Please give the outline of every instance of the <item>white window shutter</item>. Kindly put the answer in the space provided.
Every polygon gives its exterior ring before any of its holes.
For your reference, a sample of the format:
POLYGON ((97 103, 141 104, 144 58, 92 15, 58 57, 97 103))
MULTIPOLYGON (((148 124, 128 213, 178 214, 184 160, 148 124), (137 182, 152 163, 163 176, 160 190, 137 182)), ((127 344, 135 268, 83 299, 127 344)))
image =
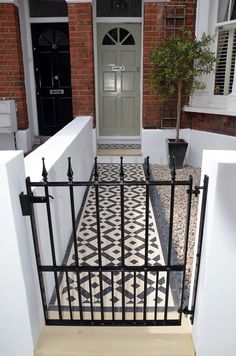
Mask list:
POLYGON ((231 93, 233 84, 235 63, 236 53, 236 31, 234 28, 228 29, 220 28, 218 35, 217 60, 216 70, 215 77, 215 82, 214 95, 227 95, 231 93))

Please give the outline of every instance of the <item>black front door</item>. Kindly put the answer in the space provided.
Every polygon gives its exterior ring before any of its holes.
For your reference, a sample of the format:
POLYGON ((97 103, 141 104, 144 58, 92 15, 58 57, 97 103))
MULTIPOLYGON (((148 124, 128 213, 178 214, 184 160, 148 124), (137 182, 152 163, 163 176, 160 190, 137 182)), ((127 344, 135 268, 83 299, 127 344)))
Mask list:
POLYGON ((56 23, 52 24, 32 24, 32 35, 34 59, 34 65, 36 85, 37 107, 38 112, 39 134, 49 136, 54 134, 72 120, 72 93, 71 88, 70 65, 69 40, 68 29, 68 24, 64 23, 61 24, 56 23))

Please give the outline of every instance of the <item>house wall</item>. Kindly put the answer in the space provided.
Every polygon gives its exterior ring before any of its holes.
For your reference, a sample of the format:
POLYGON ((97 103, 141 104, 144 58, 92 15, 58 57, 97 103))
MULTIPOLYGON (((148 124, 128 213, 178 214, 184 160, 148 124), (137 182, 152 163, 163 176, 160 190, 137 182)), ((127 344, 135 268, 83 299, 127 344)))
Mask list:
MULTIPOLYGON (((163 115, 162 104, 158 95, 153 92, 153 89, 149 88, 147 83, 151 68, 150 63, 150 53, 154 45, 159 44, 162 42, 165 36, 165 26, 164 11, 166 5, 186 5, 186 21, 185 25, 186 29, 191 31, 194 35, 195 29, 196 7, 196 1, 192 1, 188 0, 184 1, 176 1, 172 0, 167 3, 155 2, 146 2, 144 5, 144 23, 143 46, 144 59, 143 68, 144 83, 143 90, 143 128, 148 129, 161 128, 161 118, 163 115)), ((173 33, 167 30, 167 36, 173 33)), ((175 105, 173 102, 171 105, 175 105)))
POLYGON ((95 119, 95 95, 94 72, 94 62, 93 39, 93 28, 92 5, 91 3, 68 3, 69 34, 70 42, 71 73, 73 109, 73 115, 76 116, 86 115, 91 116, 95 119))
POLYGON ((17 106, 17 111, 18 129, 28 129, 28 122, 26 102, 26 98, 24 76, 21 39, 20 32, 18 8, 14 4, 8 3, 0 3, 0 99, 15 99, 17 106))

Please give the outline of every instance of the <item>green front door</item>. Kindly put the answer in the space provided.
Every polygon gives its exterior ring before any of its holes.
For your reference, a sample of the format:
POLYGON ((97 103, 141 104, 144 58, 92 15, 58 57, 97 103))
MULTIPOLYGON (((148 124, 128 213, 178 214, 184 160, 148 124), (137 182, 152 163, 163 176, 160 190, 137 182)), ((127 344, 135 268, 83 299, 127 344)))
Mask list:
POLYGON ((100 136, 139 136, 140 132, 140 61, 141 57, 140 48, 141 28, 141 24, 98 24, 98 93, 99 115, 99 132, 100 136))

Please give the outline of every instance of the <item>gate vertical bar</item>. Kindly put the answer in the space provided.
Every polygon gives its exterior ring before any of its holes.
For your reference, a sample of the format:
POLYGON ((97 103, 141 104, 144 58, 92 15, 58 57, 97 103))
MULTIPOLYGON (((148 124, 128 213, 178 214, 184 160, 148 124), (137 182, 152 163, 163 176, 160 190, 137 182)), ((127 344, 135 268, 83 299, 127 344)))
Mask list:
POLYGON ((92 322, 94 322, 94 318, 93 305, 93 296, 92 287, 91 272, 88 272, 89 280, 89 286, 90 302, 91 314, 91 318, 92 322))
POLYGON ((136 322, 136 290, 137 292, 136 286, 137 288, 136 283, 136 273, 134 270, 134 279, 133 294, 134 301, 133 306, 133 308, 134 322, 136 322))
POLYGON ((154 316, 154 320, 157 321, 157 317, 158 305, 158 293, 159 277, 159 273, 157 270, 156 275, 156 284, 155 299, 155 305, 154 316))
POLYGON ((209 179, 209 177, 205 175, 204 177, 203 186, 203 193, 202 197, 201 210, 199 226, 198 245, 197 252, 196 269, 194 285, 193 299, 191 311, 192 311, 192 314, 190 318, 192 324, 194 323, 195 309, 196 304, 197 292, 199 276, 201 259, 202 248, 203 238, 204 229, 205 217, 207 198, 209 179))
POLYGON ((172 159, 171 182, 171 191, 170 208, 169 227, 168 246, 167 267, 166 289, 165 301, 164 316, 165 323, 167 321, 168 307, 169 294, 170 278, 170 269, 171 263, 172 247, 173 227, 174 212, 175 186, 176 175, 175 162, 175 158, 173 155, 172 159))
POLYGON ((33 194, 31 188, 30 182, 30 178, 28 176, 26 179, 26 186, 27 194, 30 198, 31 202, 31 215, 30 213, 31 229, 33 238, 33 242, 36 261, 40 289, 44 315, 45 323, 47 323, 48 317, 48 312, 46 296, 44 283, 43 276, 42 271, 41 273, 40 267, 42 266, 39 247, 38 236, 36 227, 36 223, 35 216, 32 199, 33 194))
POLYGON ((115 272, 111 271, 111 280, 112 296, 112 321, 115 321, 115 315, 114 300, 114 273, 115 272))
POLYGON ((76 273, 77 281, 77 286, 78 300, 79 306, 80 318, 83 322, 83 313, 82 302, 81 291, 80 280, 79 263, 78 250, 77 246, 76 225, 75 210, 74 199, 73 178, 74 173, 72 168, 71 161, 71 157, 68 157, 68 170, 67 174, 69 183, 70 202, 71 208, 72 230, 73 236, 74 254, 75 258, 75 265, 77 269, 76 273))
MULTIPOLYGON (((100 220, 100 216, 99 197, 99 187, 98 189, 99 178, 97 162, 97 157, 95 157, 94 177, 95 185, 95 192, 96 208, 96 212, 97 232, 98 252, 98 260, 99 266, 101 269, 102 265, 102 258, 101 243, 101 239, 100 220)), ((99 276, 100 294, 101 314, 101 319, 103 323, 104 321, 104 312, 103 293, 103 292, 102 271, 100 269, 99 272, 99 276)))
POLYGON ((68 299, 69 305, 70 319, 73 320, 73 316, 72 309, 71 300, 70 287, 69 282, 68 271, 64 272, 66 273, 66 283, 67 287, 68 299))
POLYGON ((184 262, 184 268, 182 280, 181 303, 180 301, 180 311, 179 309, 180 314, 179 318, 180 324, 182 320, 183 301, 184 299, 185 286, 186 268, 187 260, 188 248, 189 234, 190 222, 191 216, 192 196, 193 179, 191 175, 189 177, 189 187, 187 209, 186 226, 185 235, 184 254, 184 259, 183 264, 184 262))
POLYGON ((146 187, 146 199, 145 204, 146 208, 145 215, 145 262, 144 281, 144 303, 143 318, 145 322, 147 319, 147 313, 146 315, 147 307, 147 280, 148 274, 147 270, 148 266, 148 258, 149 238, 149 188, 150 176, 149 157, 147 157, 146 160, 146 187))
POLYGON ((51 211, 49 199, 50 198, 49 193, 48 184, 47 186, 48 181, 47 176, 48 178, 48 173, 45 166, 45 159, 43 158, 42 160, 43 164, 43 168, 42 175, 44 183, 44 187, 46 200, 46 207, 48 220, 48 224, 50 241, 52 258, 53 265, 54 271, 54 275, 56 292, 58 305, 58 310, 60 322, 62 321, 62 311, 61 307, 60 294, 58 280, 56 267, 57 267, 56 257, 54 241, 53 229, 52 224, 51 211))
POLYGON ((122 272, 121 270, 122 278, 122 321, 125 322, 125 275, 124 271, 125 261, 125 249, 124 230, 124 184, 123 186, 124 180, 123 160, 123 157, 120 157, 120 192, 121 212, 121 266, 122 272))

